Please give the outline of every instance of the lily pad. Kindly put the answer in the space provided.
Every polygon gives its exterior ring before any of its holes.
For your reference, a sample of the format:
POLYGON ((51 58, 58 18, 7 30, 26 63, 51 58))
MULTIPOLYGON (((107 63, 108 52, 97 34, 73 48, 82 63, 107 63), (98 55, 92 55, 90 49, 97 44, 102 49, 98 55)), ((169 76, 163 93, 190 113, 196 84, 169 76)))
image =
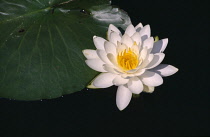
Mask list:
POLYGON ((94 49, 92 38, 95 35, 103 37, 106 37, 106 32, 109 24, 113 24, 119 27, 124 28, 130 24, 130 19, 126 13, 118 8, 112 6, 110 1, 104 0, 17 0, 1 0, 0 5, 0 78, 0 97, 10 98, 20 100, 29 100, 50 99, 82 90, 98 73, 86 66, 82 52, 83 49, 94 49))

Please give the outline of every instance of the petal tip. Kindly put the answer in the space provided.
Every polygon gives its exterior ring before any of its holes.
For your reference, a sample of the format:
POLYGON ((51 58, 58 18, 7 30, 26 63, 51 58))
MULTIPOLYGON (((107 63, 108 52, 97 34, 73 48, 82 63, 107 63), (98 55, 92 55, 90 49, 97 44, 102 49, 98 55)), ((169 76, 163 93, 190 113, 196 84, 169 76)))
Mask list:
POLYGON ((87 86, 88 89, 99 89, 99 88, 93 85, 93 82, 88 85, 87 86))
MULTIPOLYGON (((169 65, 171 67, 171 74, 169 75, 168 76, 172 75, 176 73, 179 71, 179 69, 171 65, 169 65)), ((166 75, 167 76, 167 75, 166 75)))
POLYGON ((122 85, 118 87, 117 91, 116 100, 116 104, 119 110, 123 110, 124 109, 128 106, 130 102, 132 97, 132 92, 124 85, 122 85))
POLYGON ((178 68, 174 67, 174 74, 178 72, 180 70, 178 68))
POLYGON ((148 24, 146 25, 145 26, 145 27, 149 27, 150 29, 150 25, 148 24))
POLYGON ((117 106, 120 111, 122 111, 126 108, 122 108, 118 106, 117 106))
POLYGON ((165 39, 162 39, 167 46, 168 43, 168 38, 163 38, 165 39))
POLYGON ((110 24, 109 27, 116 27, 112 24, 110 24))
POLYGON ((134 28, 133 24, 129 24, 128 27, 130 27, 134 28))
POLYGON ((143 25, 140 21, 135 27, 135 28, 140 27, 141 27, 142 29, 143 25))
POLYGON ((87 58, 88 55, 87 50, 88 49, 83 49, 85 50, 82 50, 83 55, 87 58))
POLYGON ((84 50, 82 50, 83 55, 84 54, 86 50, 85 48, 84 50))
POLYGON ((121 111, 123 111, 128 105, 125 106, 121 105, 119 105, 118 103, 116 104, 118 109, 121 111))

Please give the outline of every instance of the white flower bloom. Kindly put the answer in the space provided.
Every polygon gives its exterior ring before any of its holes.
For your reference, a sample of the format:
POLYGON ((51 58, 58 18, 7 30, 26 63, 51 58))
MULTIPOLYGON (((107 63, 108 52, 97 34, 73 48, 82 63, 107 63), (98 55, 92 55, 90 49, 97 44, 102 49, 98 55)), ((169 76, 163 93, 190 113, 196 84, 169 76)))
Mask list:
POLYGON ((160 64, 163 60, 165 56, 164 51, 168 43, 168 38, 164 39, 154 42, 154 38, 150 36, 151 34, 150 27, 149 25, 143 26, 140 22, 136 27, 129 25, 125 31, 124 36, 114 25, 110 24, 107 35, 107 41, 103 38, 95 36, 93 37, 93 41, 95 45, 96 50, 87 49, 83 51, 84 56, 87 58, 86 63, 88 66, 96 71, 102 72, 96 77, 88 87, 89 88, 105 88, 109 87, 113 85, 119 86, 117 91, 116 100, 117 107, 121 110, 127 107, 132 97, 132 93, 139 94, 143 91, 150 93, 154 92, 154 87, 161 85, 163 81, 162 77, 169 76, 177 72, 178 69, 170 65, 164 64, 160 64))

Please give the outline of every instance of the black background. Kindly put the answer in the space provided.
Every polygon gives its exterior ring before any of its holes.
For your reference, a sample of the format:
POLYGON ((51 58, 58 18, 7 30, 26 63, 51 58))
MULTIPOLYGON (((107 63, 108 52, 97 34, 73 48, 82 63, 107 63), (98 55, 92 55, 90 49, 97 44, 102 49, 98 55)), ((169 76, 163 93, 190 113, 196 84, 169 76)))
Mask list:
POLYGON ((157 88, 153 94, 142 93, 139 98, 133 98, 128 107, 122 111, 118 110, 115 103, 115 99, 117 87, 113 87, 99 90, 84 90, 70 95, 66 95, 60 98, 50 100, 34 101, 29 102, 4 99, 0 99, 0 137, 42 137, 85 136, 95 136, 99 137, 104 136, 119 136, 123 137, 172 135, 179 136, 210 136, 210 107, 209 74, 209 55, 208 55, 210 43, 209 42, 209 6, 208 1, 201 0, 194 1, 190 0, 180 1, 148 1, 126 0, 115 0, 112 4, 117 5, 128 13, 131 18, 133 24, 136 25, 141 22, 145 25, 150 24, 153 36, 157 35, 161 38, 169 38, 169 43, 165 52, 166 56, 163 63, 167 64, 171 64, 179 68, 179 72, 172 76, 164 78, 164 84, 157 88))

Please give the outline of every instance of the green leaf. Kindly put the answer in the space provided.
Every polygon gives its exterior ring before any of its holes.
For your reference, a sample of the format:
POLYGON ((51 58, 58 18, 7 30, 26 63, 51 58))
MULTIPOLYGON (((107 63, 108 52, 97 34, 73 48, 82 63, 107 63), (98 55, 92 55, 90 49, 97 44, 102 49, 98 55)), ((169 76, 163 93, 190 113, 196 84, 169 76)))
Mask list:
POLYGON ((0 0, 0 73, 0 97, 22 100, 30 100, 49 99, 79 91, 85 87, 98 73, 86 66, 82 50, 87 49, 95 49, 92 39, 94 35, 106 37, 107 27, 111 23, 119 27, 124 28, 130 23, 130 19, 126 13, 110 5, 110 2, 106 0, 17 0, 0 0))

